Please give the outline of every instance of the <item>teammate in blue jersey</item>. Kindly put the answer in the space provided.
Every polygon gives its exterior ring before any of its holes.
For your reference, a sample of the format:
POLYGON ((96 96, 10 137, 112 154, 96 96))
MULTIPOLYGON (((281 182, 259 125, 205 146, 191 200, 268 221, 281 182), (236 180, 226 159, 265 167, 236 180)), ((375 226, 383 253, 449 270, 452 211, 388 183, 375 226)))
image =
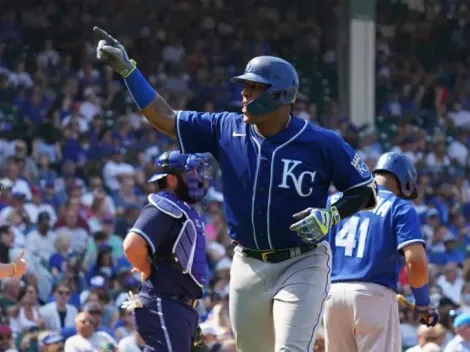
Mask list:
POLYGON ((242 85, 242 114, 228 113, 207 113, 191 111, 174 111, 166 102, 146 81, 121 44, 100 29, 94 28, 100 39, 97 49, 97 57, 123 76, 126 84, 136 103, 150 122, 162 132, 178 138, 180 148, 183 153, 211 153, 218 161, 222 175, 225 211, 230 235, 236 246, 231 273, 230 294, 230 315, 238 350, 244 352, 279 351, 304 352, 311 349, 329 287, 330 269, 330 248, 324 237, 336 223, 362 209, 374 207, 376 203, 376 187, 368 168, 347 143, 333 132, 313 125, 290 114, 298 91, 299 79, 295 68, 285 60, 269 56, 256 57, 249 62, 243 75, 232 78, 233 82, 242 85), (326 207, 330 183, 345 194, 338 202, 326 207))
MULTIPOLYGON (((346 220, 342 220, 328 235, 333 255, 332 282, 324 313, 326 352, 396 352, 401 351, 400 325, 396 295, 398 277, 403 258, 407 269, 409 282, 415 298, 416 309, 422 324, 433 326, 438 323, 439 317, 436 310, 429 307, 428 278, 427 260, 418 215, 413 205, 409 200, 417 197, 416 183, 417 174, 412 162, 402 153, 387 153, 381 156, 373 172, 379 189, 377 206, 372 210, 360 212, 346 220)), ((337 193, 329 198, 332 203, 343 195, 337 193)))
POLYGON ((192 205, 203 198, 207 192, 209 168, 205 156, 200 154, 182 154, 178 151, 170 151, 162 154, 156 161, 158 171, 148 182, 158 182, 160 192, 148 195, 148 203, 142 210, 138 218, 126 237, 123 244, 126 257, 136 270, 141 273, 142 285, 138 297, 129 292, 128 300, 124 302, 123 307, 134 311, 134 322, 138 332, 145 342, 144 351, 165 352, 163 351, 186 352, 198 350, 194 345, 202 342, 194 340, 198 330, 198 316, 194 305, 202 295, 202 287, 207 283, 207 265, 206 261, 204 227, 201 218, 192 205))

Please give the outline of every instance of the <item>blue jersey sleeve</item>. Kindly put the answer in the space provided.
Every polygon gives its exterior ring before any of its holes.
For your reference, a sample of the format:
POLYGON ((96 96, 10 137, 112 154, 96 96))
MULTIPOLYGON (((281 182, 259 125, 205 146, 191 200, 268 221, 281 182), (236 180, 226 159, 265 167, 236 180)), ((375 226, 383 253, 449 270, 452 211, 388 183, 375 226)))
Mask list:
POLYGON ((415 209, 411 203, 408 202, 404 203, 398 204, 394 210, 393 217, 394 230, 396 236, 397 244, 397 250, 400 250, 409 245, 416 243, 421 243, 425 244, 421 231, 419 219, 418 215, 415 209))
POLYGON ((343 192, 354 187, 367 184, 372 181, 373 178, 366 164, 344 140, 334 132, 331 132, 332 137, 328 146, 329 154, 329 158, 332 164, 330 169, 332 182, 338 191, 343 192))
POLYGON ((191 111, 178 111, 176 117, 176 131, 181 153, 210 153, 216 156, 217 152, 218 141, 220 128, 219 127, 221 119, 225 113, 207 113, 191 111))
POLYGON ((175 219, 160 211, 152 205, 146 205, 142 210, 133 227, 128 231, 136 233, 143 237, 147 242, 153 254, 166 239, 172 229, 175 219))

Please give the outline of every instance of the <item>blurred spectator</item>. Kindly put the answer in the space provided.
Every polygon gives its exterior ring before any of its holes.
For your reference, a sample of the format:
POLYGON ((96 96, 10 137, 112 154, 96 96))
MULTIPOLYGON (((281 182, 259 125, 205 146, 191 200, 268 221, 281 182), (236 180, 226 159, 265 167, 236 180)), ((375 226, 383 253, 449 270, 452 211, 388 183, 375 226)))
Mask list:
POLYGON ((38 346, 40 352, 64 352, 64 341, 65 341, 64 337, 57 333, 52 331, 45 331, 38 335, 38 346))
POLYGON ((60 282, 55 285, 54 294, 54 301, 42 306, 39 311, 45 323, 47 329, 58 331, 73 324, 78 311, 75 307, 67 303, 71 294, 70 289, 66 282, 60 282))
POLYGON ((14 306, 11 311, 12 317, 10 318, 10 322, 12 330, 15 334, 21 334, 32 330, 40 328, 43 326, 44 322, 39 312, 39 307, 40 307, 37 288, 33 285, 29 284, 25 284, 20 290, 18 296, 17 305, 14 306))
POLYGON ((119 352, 139 352, 143 351, 144 347, 144 342, 141 338, 139 334, 135 331, 133 334, 123 338, 119 341, 118 348, 119 346, 119 352))
POLYGON ((445 346, 444 352, 453 352, 464 351, 469 350, 470 346, 470 315, 466 314, 462 314, 457 316, 455 320, 453 325, 456 333, 456 336, 445 346))
POLYGON ((421 326, 418 328, 417 337, 418 342, 416 346, 414 346, 406 350, 406 352, 421 352, 424 350, 424 346, 430 343, 435 343, 438 347, 443 346, 445 337, 445 331, 444 327, 440 324, 439 324, 434 327, 429 328, 425 326, 421 326))
POLYGON ((97 323, 91 314, 86 312, 80 312, 75 319, 75 325, 77 333, 66 340, 65 345, 65 351, 88 350, 98 350, 104 343, 108 342, 115 343, 114 339, 108 334, 102 331, 96 331, 97 323))

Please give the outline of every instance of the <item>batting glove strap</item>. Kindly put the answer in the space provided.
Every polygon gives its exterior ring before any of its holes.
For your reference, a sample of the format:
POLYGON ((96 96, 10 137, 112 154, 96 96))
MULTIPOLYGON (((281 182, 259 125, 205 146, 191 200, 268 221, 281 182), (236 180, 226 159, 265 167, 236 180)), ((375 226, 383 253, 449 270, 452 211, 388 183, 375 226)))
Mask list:
POLYGON ((415 312, 418 316, 420 324, 425 325, 428 327, 434 327, 439 321, 439 314, 437 310, 437 309, 426 306, 415 306, 415 312))

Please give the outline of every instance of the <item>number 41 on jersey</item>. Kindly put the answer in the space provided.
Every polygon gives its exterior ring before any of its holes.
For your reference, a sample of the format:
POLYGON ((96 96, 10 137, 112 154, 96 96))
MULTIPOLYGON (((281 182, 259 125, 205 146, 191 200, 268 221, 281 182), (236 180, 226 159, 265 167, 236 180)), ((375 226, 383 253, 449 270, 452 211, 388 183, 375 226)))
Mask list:
POLYGON ((335 238, 335 245, 338 247, 344 247, 345 251, 345 256, 352 257, 354 250, 357 246, 355 257, 358 258, 363 258, 365 247, 366 240, 368 232, 370 219, 369 218, 365 218, 361 221, 360 217, 354 216, 348 220, 337 234, 335 238))

